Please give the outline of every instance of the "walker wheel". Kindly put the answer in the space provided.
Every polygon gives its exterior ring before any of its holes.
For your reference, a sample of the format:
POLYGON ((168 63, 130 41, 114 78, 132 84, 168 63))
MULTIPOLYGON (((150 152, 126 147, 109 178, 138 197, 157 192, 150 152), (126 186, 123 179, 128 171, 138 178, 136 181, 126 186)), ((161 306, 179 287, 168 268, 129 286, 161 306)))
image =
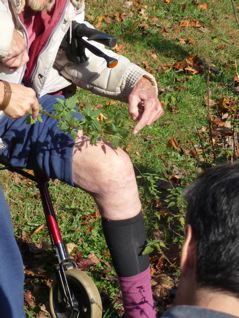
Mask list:
POLYGON ((50 292, 50 311, 53 318, 102 318, 102 307, 101 298, 98 290, 93 281, 87 274, 80 270, 75 268, 68 270, 65 272, 72 298, 77 310, 75 311, 68 307, 64 298, 61 288, 59 288, 59 283, 57 282, 51 287, 50 292))

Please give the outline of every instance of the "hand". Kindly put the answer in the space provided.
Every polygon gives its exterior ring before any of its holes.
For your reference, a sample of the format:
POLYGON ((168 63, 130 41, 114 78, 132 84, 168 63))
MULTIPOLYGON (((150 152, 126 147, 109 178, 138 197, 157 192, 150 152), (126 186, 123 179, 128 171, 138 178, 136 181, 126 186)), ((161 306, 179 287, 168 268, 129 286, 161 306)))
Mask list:
MULTIPOLYGON (((39 113, 39 105, 38 100, 37 100, 35 91, 32 89, 24 86, 20 84, 17 84, 9 83, 12 91, 10 100, 8 105, 3 109, 1 108, 1 104, 2 100, 0 102, 0 109, 4 111, 5 114, 10 117, 14 119, 21 117, 31 112, 33 119, 36 119, 39 113)), ((3 85, 3 83, 0 84, 3 85)))
POLYGON ((146 78, 142 77, 136 84, 131 93, 128 102, 129 102, 128 107, 129 113, 133 119, 133 120, 138 121, 133 131, 134 134, 138 133, 141 129, 145 127, 150 125, 162 116, 164 112, 161 104, 157 97, 155 90, 153 86, 150 81, 146 78))
POLYGON ((8 53, 7 56, 1 59, 1 63, 10 68, 18 68, 22 66, 28 62, 29 58, 27 50, 27 46, 25 41, 22 35, 16 30, 14 30, 11 45, 8 53))

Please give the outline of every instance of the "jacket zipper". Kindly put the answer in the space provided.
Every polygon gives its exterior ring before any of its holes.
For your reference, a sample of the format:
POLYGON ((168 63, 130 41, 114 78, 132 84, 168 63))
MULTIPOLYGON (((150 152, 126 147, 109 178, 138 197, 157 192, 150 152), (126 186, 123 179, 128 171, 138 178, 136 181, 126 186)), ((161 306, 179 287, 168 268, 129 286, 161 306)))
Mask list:
MULTIPOLYGON (((61 17, 57 24, 52 31, 51 36, 48 40, 46 44, 39 53, 38 56, 39 56, 46 50, 51 39, 52 35, 54 32, 58 27, 61 23, 64 18, 65 14, 66 11, 69 5, 70 0, 68 0, 66 4, 65 8, 61 17)), ((31 75, 29 79, 30 79, 30 82, 33 82, 33 79, 35 75, 38 68, 38 62, 37 62, 35 67, 34 67, 31 75)), ((41 89, 44 85, 46 80, 46 76, 45 75, 45 79, 41 86, 41 89)), ((52 68, 52 66, 54 62, 54 60, 51 66, 52 68)))
MULTIPOLYGON (((26 28, 25 27, 18 15, 15 17, 17 18, 19 23, 23 29, 23 30, 25 34, 23 34, 26 41, 27 47, 27 51, 29 54, 29 40, 26 28)), ((22 69, 22 71, 20 75, 20 83, 22 82, 25 72, 26 68, 26 64, 25 63, 22 69)))

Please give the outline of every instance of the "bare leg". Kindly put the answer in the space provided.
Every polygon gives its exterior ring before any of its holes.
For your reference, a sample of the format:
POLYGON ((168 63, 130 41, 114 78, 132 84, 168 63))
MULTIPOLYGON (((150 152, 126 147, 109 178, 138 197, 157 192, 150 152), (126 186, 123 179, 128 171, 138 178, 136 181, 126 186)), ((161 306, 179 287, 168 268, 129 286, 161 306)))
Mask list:
POLYGON ((87 141, 86 137, 79 137, 74 149, 73 160, 73 180, 75 184, 92 194, 99 208, 103 218, 102 223, 106 240, 111 253, 113 263, 119 278, 126 318, 135 318, 142 317, 155 318, 150 280, 149 261, 148 256, 142 255, 142 251, 145 245, 146 237, 143 222, 143 217, 140 212, 141 206, 134 172, 132 164, 127 154, 121 149, 116 150, 101 142, 94 146, 90 145, 87 141))
POLYGON ((121 220, 133 217, 137 215, 141 208, 135 176, 132 164, 128 156, 123 150, 119 149, 116 150, 100 141, 97 145, 90 145, 89 142, 82 142, 83 137, 79 137, 75 146, 73 156, 73 180, 75 184, 92 194, 100 210, 103 217, 112 220, 121 220))

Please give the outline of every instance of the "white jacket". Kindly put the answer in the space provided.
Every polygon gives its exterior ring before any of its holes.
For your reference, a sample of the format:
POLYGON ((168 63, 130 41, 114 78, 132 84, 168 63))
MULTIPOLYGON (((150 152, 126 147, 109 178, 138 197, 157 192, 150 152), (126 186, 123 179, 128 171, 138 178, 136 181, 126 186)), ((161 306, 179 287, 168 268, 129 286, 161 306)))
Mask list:
MULTIPOLYGON (((96 94, 113 98, 127 102, 129 94, 136 83, 142 76, 147 77, 153 84, 157 91, 157 85, 153 76, 124 57, 106 49, 100 45, 101 49, 111 56, 116 57, 119 62, 115 68, 111 69, 107 68, 106 62, 101 58, 96 56, 87 50, 88 61, 81 64, 75 64, 67 59, 65 53, 60 47, 61 43, 73 20, 81 23, 85 23, 84 0, 78 1, 80 4, 77 8, 68 0, 66 7, 58 24, 45 47, 42 50, 38 57, 31 81, 33 87, 39 97, 49 93, 57 91, 73 83, 80 87, 85 88, 96 94)), ((10 47, 14 27, 18 29, 22 32, 27 42, 28 40, 27 33, 18 16, 19 9, 15 0, 0 0, 0 30, 4 30, 0 36, 0 56, 5 57, 10 47), (13 17, 9 7, 10 5, 15 17, 13 17), (16 25, 14 26, 13 19, 16 25)), ((25 68, 24 66, 13 72, 10 71, 0 63, 0 79, 16 83, 21 83, 24 74, 25 68)))

